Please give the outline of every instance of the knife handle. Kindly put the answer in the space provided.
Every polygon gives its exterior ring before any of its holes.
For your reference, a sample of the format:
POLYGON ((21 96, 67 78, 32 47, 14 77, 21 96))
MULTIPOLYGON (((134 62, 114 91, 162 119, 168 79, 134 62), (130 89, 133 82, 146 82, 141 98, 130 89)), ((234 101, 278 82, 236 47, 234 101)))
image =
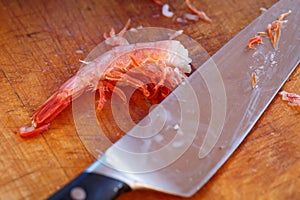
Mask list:
POLYGON ((76 178, 50 197, 49 196, 48 200, 98 200, 111 200, 116 198, 123 193, 127 192, 131 190, 129 186, 123 182, 103 175, 92 173, 83 172, 76 178))

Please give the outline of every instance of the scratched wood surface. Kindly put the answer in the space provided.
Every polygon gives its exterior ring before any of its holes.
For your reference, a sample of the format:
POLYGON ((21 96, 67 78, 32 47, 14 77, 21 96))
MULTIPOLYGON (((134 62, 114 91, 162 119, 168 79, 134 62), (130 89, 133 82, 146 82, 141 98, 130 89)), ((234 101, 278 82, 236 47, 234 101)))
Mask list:
MULTIPOLYGON (((30 139, 21 139, 15 134, 18 128, 30 122, 30 117, 34 110, 54 92, 63 82, 76 73, 80 65, 79 59, 83 59, 97 44, 103 41, 103 33, 109 31, 112 26, 119 30, 123 27, 129 17, 132 21, 131 27, 144 26, 153 26, 180 29, 200 43, 212 55, 231 38, 261 14, 260 7, 270 8, 277 0, 257 0, 251 1, 221 0, 211 1, 207 0, 193 1, 194 5, 205 11, 213 20, 213 24, 208 24, 201 21, 183 24, 164 17, 160 16, 160 7, 147 0, 115 0, 111 1, 99 0, 73 0, 67 1, 51 0, 47 1, 29 0, 0 0, 0 118, 0 199, 44 199, 72 179, 95 160, 87 151, 77 135, 72 116, 72 108, 68 108, 54 120, 47 132, 30 139)), ((300 122, 300 114, 286 105, 277 96, 246 139, 226 163, 202 189, 189 199, 295 199, 300 198, 300 122)), ((129 193, 122 196, 120 200, 139 199, 149 200, 158 199, 182 199, 182 198, 157 192, 144 190, 129 193)), ((285 90, 300 93, 300 68, 298 67, 284 86, 285 90)), ((166 0, 177 13, 183 13, 187 11, 182 0, 166 0)), ((110 110, 106 107, 101 115, 103 120, 102 124, 114 135, 118 131, 110 126, 112 119, 104 118, 110 110)))

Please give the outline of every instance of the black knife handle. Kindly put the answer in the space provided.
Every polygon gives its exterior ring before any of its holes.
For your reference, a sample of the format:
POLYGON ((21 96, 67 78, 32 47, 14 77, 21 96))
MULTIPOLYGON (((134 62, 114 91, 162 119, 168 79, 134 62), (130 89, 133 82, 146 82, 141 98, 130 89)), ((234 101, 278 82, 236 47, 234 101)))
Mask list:
POLYGON ((83 172, 76 178, 61 189, 50 197, 49 196, 48 200, 111 200, 117 198, 121 194, 127 192, 131 190, 129 186, 123 182, 103 175, 92 173, 83 172))

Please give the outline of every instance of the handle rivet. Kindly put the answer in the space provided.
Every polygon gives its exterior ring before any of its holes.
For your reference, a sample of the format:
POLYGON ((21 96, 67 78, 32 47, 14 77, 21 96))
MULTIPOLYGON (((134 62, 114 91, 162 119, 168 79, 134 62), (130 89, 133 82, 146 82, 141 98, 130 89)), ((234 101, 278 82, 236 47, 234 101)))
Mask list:
POLYGON ((77 187, 73 188, 70 192, 70 195, 73 200, 85 200, 87 196, 86 191, 81 187, 77 187))

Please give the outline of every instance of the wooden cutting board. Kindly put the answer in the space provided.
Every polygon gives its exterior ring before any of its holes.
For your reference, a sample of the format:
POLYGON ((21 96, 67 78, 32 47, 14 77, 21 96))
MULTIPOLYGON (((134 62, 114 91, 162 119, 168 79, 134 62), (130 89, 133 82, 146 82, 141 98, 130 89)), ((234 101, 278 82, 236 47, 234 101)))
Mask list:
MULTIPOLYGON (((109 31, 112 26, 119 30, 123 27, 129 17, 132 21, 131 27, 144 26, 172 28, 176 30, 183 29, 185 33, 199 42, 212 55, 236 34, 261 14, 260 7, 270 8, 277 0, 239 0, 218 0, 212 1, 206 0, 192 1, 195 6, 205 11, 212 18, 213 23, 209 24, 202 21, 183 23, 179 23, 171 19, 161 16, 160 7, 149 0, 115 0, 111 1, 99 0, 74 0, 66 1, 52 0, 46 1, 30 0, 26 1, 0 0, 0 79, 1 83, 0 94, 0 142, 0 199, 44 199, 72 179, 93 162, 94 158, 87 151, 77 135, 72 116, 72 108, 68 108, 54 120, 47 132, 30 139, 21 139, 15 134, 20 127, 30 123, 30 117, 35 109, 49 97, 62 83, 75 74, 80 65, 79 59, 83 59, 97 44, 103 41, 103 33, 109 31)), ((278 95, 242 144, 219 171, 202 189, 189 199, 295 199, 300 198, 300 113, 284 104, 278 95)), ((156 199, 183 199, 183 198, 152 191, 143 190, 129 193, 121 197, 122 200, 137 199, 151 200, 156 199)), ((292 92, 300 93, 300 68, 298 67, 282 89, 292 92)), ((173 11, 179 15, 187 11, 183 0, 161 0, 169 3, 173 11)), ((101 116, 103 125, 114 134, 118 134, 116 129, 110 127, 111 118, 104 118, 110 109, 106 106, 101 116)))

